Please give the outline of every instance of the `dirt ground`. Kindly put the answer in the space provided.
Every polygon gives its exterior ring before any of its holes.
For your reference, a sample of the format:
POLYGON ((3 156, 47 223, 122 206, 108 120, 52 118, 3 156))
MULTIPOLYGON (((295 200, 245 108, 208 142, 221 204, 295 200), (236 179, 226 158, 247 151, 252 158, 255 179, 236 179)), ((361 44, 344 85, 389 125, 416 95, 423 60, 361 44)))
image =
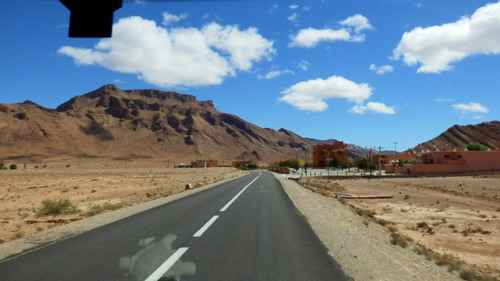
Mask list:
POLYGON ((355 195, 394 195, 389 199, 348 199, 344 201, 359 208, 372 211, 376 218, 393 222, 399 233, 432 250, 442 254, 449 254, 461 260, 479 272, 500 279, 500 175, 489 175, 487 176, 399 178, 386 179, 315 180, 328 184, 343 193, 355 195))
POLYGON ((175 194, 185 190, 188 183, 193 189, 240 175, 239 170, 232 168, 165 168, 159 169, 137 168, 86 169, 72 168, 57 168, 50 169, 6 170, 0 171, 0 244, 5 242, 32 235, 37 232, 73 221, 80 220, 88 216, 88 211, 93 210, 91 206, 106 206, 125 207, 175 194), (79 211, 71 214, 54 215, 41 215, 40 212, 43 206, 42 202, 47 199, 55 201, 68 199, 79 211))

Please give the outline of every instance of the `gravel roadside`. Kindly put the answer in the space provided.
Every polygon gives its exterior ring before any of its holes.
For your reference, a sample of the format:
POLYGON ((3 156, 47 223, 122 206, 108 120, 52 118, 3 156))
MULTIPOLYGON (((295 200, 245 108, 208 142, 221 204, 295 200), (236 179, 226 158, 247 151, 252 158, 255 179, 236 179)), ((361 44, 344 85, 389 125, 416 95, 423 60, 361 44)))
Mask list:
POLYGON ((338 262, 347 275, 357 280, 412 280, 416 281, 425 280, 462 280, 457 276, 447 271, 446 267, 440 267, 413 252, 410 247, 404 248, 390 244, 390 234, 388 230, 377 224, 365 221, 349 208, 341 204, 338 200, 315 193, 302 187, 293 181, 285 179, 282 175, 275 175, 292 201, 298 209, 306 218, 313 229, 329 251, 330 256, 338 262))

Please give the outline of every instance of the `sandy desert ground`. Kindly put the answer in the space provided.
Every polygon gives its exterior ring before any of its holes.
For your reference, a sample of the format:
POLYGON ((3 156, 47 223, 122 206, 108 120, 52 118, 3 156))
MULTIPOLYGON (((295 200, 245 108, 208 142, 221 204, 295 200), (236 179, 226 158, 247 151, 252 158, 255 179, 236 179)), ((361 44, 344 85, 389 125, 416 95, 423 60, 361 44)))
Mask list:
POLYGON ((393 223, 399 233, 413 241, 441 254, 449 254, 461 260, 483 274, 500 278, 500 175, 485 175, 483 176, 401 178, 330 180, 315 180, 343 193, 355 195, 394 195, 389 199, 348 199, 344 202, 359 208, 372 211, 376 218, 385 220, 393 223))
POLYGON ((141 168, 83 169, 67 167, 69 168, 14 170, 0 170, 0 243, 10 241, 70 222, 83 219, 89 216, 89 211, 98 212, 107 209, 125 207, 175 194, 184 191, 187 184, 191 184, 192 188, 203 186, 239 175, 242 172, 234 168, 165 168, 159 169, 141 168), (55 216, 41 214, 43 207, 43 201, 48 200, 55 202, 68 199, 79 211, 55 216))

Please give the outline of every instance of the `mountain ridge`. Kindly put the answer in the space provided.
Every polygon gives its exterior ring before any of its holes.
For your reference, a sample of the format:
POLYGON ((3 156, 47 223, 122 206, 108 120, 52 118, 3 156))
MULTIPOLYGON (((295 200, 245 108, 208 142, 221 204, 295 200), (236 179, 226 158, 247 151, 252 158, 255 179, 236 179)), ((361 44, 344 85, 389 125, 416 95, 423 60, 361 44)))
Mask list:
POLYGON ((139 90, 122 90, 111 84, 80 96, 76 96, 54 109, 48 109, 31 102, 8 105, 0 104, 0 145, 0 153, 3 158, 20 158, 24 153, 24 145, 29 147, 29 154, 33 157, 46 157, 52 154, 65 155, 75 157, 101 157, 116 159, 129 155, 150 158, 167 158, 173 161, 187 161, 197 159, 216 159, 223 161, 239 159, 244 155, 252 156, 256 160, 268 163, 278 161, 286 154, 295 155, 304 144, 312 147, 313 143, 286 129, 277 130, 259 127, 232 114, 219 112, 214 106, 212 101, 197 101, 194 96, 151 89, 139 90))

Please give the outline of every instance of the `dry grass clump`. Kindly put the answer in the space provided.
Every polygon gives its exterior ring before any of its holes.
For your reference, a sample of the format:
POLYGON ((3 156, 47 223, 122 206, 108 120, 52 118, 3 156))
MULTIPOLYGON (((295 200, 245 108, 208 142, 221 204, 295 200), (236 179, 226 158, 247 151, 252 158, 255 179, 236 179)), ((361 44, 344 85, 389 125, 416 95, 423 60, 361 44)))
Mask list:
POLYGON ((390 237, 391 235, 391 240, 390 240, 392 245, 398 245, 404 248, 406 248, 408 245, 408 241, 402 236, 398 233, 396 232, 391 232, 390 237))
POLYGON ((309 180, 302 181, 297 182, 302 186, 312 191, 320 194, 327 197, 335 197, 337 192, 345 192, 345 187, 339 184, 335 181, 327 180, 321 180, 317 181, 309 180))
POLYGON ((494 281, 499 279, 492 277, 480 274, 465 266, 463 262, 452 256, 447 254, 440 254, 433 251, 422 245, 416 245, 412 250, 419 255, 422 255, 428 260, 434 261, 435 264, 441 266, 447 266, 449 272, 458 271, 459 276, 464 280, 473 281, 494 281))
POLYGON ((106 203, 102 205, 92 205, 86 213, 85 211, 85 216, 93 216, 95 215, 109 210, 110 211, 119 209, 123 207, 124 206, 120 204, 116 204, 106 203))
POLYGON ((52 215, 56 216, 57 215, 68 214, 79 213, 80 209, 73 204, 69 199, 61 199, 57 201, 48 199, 43 201, 42 202, 42 208, 38 211, 39 215, 52 215))

